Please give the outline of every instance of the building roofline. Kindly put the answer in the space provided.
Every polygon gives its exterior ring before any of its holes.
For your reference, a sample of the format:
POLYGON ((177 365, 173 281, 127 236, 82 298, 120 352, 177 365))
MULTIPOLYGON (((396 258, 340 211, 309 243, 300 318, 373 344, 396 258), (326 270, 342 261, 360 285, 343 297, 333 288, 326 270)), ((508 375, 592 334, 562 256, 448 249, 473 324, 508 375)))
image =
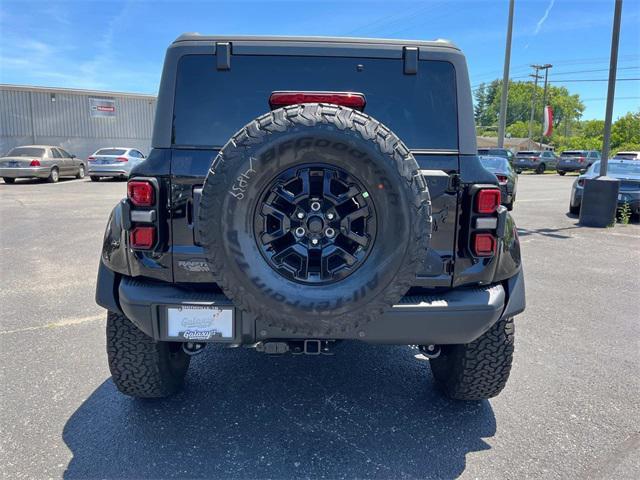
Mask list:
POLYGON ((227 35, 204 35, 194 32, 189 32, 179 36, 173 43, 197 41, 217 41, 228 42, 239 41, 258 42, 262 41, 269 42, 323 43, 358 44, 379 45, 418 46, 448 48, 459 50, 459 48, 450 41, 442 39, 438 39, 429 41, 425 40, 371 38, 349 37, 309 36, 275 36, 227 35))
POLYGON ((152 100, 157 99, 156 95, 123 92, 82 89, 55 87, 49 87, 26 85, 0 84, 0 90, 27 91, 32 91, 48 93, 80 94, 89 94, 99 96, 119 96, 141 98, 152 100))

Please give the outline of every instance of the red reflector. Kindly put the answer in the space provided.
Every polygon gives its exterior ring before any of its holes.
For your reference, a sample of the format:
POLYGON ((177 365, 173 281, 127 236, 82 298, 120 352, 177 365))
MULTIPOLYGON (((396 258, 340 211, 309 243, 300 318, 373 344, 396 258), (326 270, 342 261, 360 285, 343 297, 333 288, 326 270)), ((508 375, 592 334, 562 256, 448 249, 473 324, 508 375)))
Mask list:
POLYGON ((127 187, 128 197, 134 206, 153 206, 154 202, 154 189, 152 183, 145 181, 130 181, 127 187))
POLYGON ((362 111, 366 104, 365 96, 361 93, 345 92, 273 92, 269 98, 269 102, 271 109, 275 109, 289 105, 308 103, 327 103, 339 105, 362 111))
POLYGON ((579 163, 584 163, 586 159, 584 158, 586 157, 579 157, 578 159, 579 163))
POLYGON ((118 162, 127 162, 128 160, 128 158, 124 157, 117 157, 116 160, 118 162))
POLYGON ((478 213, 487 214, 494 213, 500 204, 501 196, 500 190, 494 189, 483 189, 478 192, 476 196, 476 210, 478 213))
POLYGON ((508 179, 507 176, 501 175, 496 175, 497 179, 498 179, 499 183, 507 183, 508 179))
POLYGON ((487 233, 480 233, 475 235, 474 240, 474 252, 476 256, 490 256, 495 253, 496 241, 495 237, 491 234, 487 233))
POLYGON ((155 241, 155 227, 144 226, 146 227, 136 227, 131 231, 129 236, 130 244, 131 248, 136 248, 149 249, 154 245, 155 241))
POLYGON ((42 165, 38 159, 34 159, 30 162, 30 166, 33 167, 37 167, 42 165))
POLYGON ((88 161, 94 161, 95 159, 95 157, 94 156, 90 156, 89 158, 88 156, 88 161))

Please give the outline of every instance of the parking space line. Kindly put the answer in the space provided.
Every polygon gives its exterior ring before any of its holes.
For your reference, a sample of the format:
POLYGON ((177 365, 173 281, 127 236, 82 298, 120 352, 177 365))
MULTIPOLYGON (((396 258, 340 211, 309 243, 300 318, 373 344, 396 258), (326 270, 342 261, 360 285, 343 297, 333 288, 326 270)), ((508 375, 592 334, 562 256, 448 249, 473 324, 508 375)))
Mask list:
POLYGON ((57 328, 86 323, 104 318, 104 315, 97 315, 93 316, 71 319, 69 319, 38 326, 27 327, 19 329, 0 331, 0 335, 8 334, 19 333, 36 330, 51 328, 57 328))

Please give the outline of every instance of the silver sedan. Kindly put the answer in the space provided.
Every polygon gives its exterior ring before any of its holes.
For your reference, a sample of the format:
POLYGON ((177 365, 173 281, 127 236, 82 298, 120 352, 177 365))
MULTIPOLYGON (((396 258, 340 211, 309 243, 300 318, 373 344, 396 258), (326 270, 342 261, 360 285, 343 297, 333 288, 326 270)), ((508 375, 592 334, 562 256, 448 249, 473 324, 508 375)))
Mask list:
POLYGON ((43 145, 31 145, 12 148, 5 156, 0 158, 0 175, 6 183, 14 183, 17 178, 41 178, 53 183, 58 182, 59 178, 65 176, 71 176, 82 179, 85 175, 85 167, 84 162, 60 147, 43 145))
POLYGON ((114 147, 110 148, 103 148, 98 150, 88 158, 88 173, 92 181, 98 181, 103 177, 109 177, 128 178, 133 167, 134 167, 145 159, 144 155, 139 149, 124 147, 114 147))

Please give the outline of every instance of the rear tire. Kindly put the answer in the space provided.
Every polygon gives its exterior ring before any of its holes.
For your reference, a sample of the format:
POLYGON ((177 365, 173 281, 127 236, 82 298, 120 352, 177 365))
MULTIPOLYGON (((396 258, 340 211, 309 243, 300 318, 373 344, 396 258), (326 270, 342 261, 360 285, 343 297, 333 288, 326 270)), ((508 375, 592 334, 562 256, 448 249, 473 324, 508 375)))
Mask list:
POLYGON ((3 177, 4 182, 7 184, 14 184, 15 182, 15 178, 5 177, 3 177))
POLYGON ((558 175, 563 176, 567 173, 564 171, 557 171, 558 175))
POLYGON ((106 327, 108 361, 113 381, 120 392, 130 396, 142 398, 159 398, 169 396, 181 388, 190 363, 190 357, 182 349, 182 344, 175 342, 157 342, 137 328, 131 321, 124 316, 110 311, 107 316, 107 329, 106 327))
POLYGON ((100 181, 100 177, 96 176, 90 176, 91 181, 96 182, 100 181))
POLYGON ((536 168, 535 173, 538 174, 542 174, 544 173, 546 169, 546 165, 543 163, 536 168))
POLYGON ((491 398, 499 394, 504 388, 509 377, 512 363, 514 347, 514 327, 513 318, 499 320, 490 329, 477 339, 468 344, 444 346, 440 356, 430 361, 431 369, 437 385, 448 397, 458 400, 481 400, 491 398))
POLYGON ((55 167, 53 168, 52 168, 49 176, 46 180, 50 183, 57 183, 59 180, 59 172, 57 168, 55 167))
POLYGON ((574 206, 571 204, 570 203, 569 209, 569 213, 575 215, 579 215, 580 211, 580 205, 574 206))
POLYGON ((83 179, 85 176, 85 170, 84 165, 80 164, 82 165, 79 166, 78 173, 76 176, 77 179, 83 179))

